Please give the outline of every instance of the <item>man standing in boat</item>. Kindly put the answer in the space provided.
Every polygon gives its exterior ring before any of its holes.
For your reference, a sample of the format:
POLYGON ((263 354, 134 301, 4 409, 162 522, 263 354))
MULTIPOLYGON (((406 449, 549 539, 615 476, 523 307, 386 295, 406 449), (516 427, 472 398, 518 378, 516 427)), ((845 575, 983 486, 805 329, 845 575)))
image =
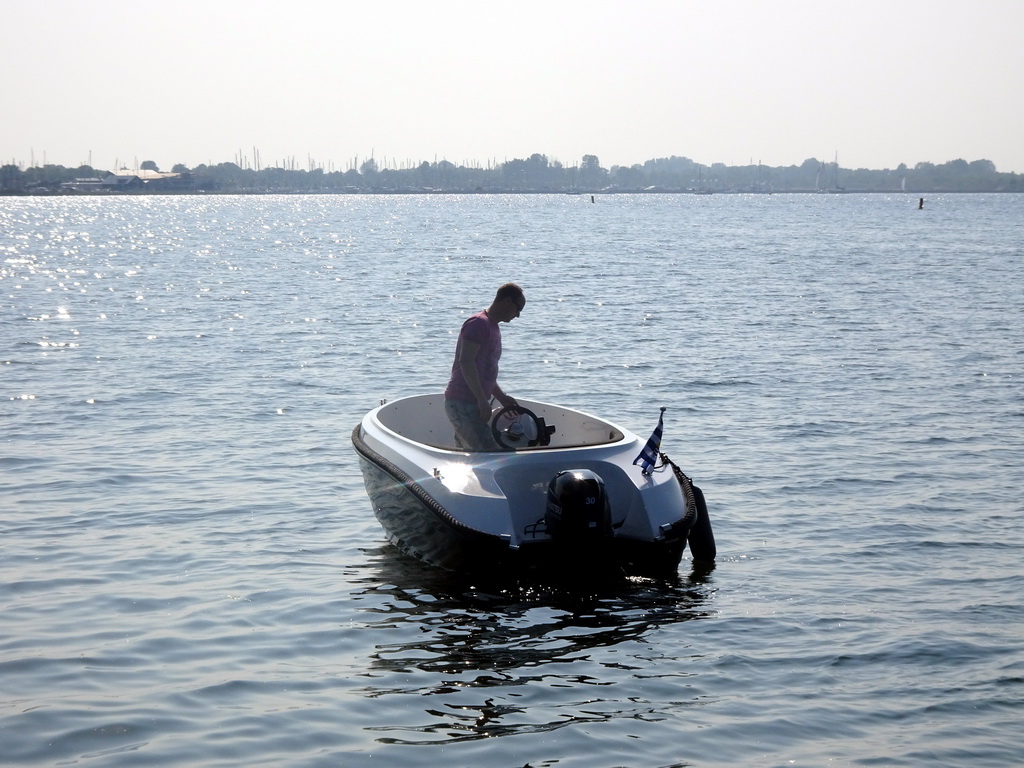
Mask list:
POLYGON ((445 391, 445 405, 446 413, 455 430, 456 438, 463 448, 470 450, 492 450, 497 447, 490 431, 491 405, 492 397, 504 407, 515 407, 516 401, 505 393, 497 383, 498 365, 502 350, 500 322, 507 323, 520 316, 526 302, 523 290, 516 283, 506 283, 499 288, 490 306, 466 320, 460 329, 450 380, 445 391))

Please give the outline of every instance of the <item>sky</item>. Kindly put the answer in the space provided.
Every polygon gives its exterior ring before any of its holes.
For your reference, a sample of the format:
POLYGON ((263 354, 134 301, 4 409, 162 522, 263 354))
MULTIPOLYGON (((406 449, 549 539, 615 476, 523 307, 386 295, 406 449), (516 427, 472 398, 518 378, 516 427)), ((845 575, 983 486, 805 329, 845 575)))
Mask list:
POLYGON ((373 157, 381 167, 403 167, 441 160, 484 167, 537 153, 568 166, 595 154, 604 168, 684 155, 703 164, 794 166, 809 158, 838 161, 842 168, 892 169, 902 163, 992 160, 999 171, 1024 173, 1024 0, 520 0, 497 3, 478 0, 201 0, 0 0, 0 164, 129 167, 151 159, 164 171, 176 164, 235 162, 345 170, 373 157))

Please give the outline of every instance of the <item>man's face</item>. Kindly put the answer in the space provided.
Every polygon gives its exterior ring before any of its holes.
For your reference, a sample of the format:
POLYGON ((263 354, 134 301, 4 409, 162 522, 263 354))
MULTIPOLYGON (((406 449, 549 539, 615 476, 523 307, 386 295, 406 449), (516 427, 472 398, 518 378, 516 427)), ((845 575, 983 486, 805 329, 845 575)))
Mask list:
POLYGON ((506 297, 502 303, 502 316, 499 322, 510 322, 514 319, 519 317, 526 303, 525 298, 515 297, 506 297))

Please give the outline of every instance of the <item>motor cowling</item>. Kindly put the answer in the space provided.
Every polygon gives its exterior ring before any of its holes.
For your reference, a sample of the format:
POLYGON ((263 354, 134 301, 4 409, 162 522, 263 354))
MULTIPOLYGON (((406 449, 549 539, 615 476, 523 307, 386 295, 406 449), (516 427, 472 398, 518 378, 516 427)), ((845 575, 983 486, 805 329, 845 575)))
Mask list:
POLYGON ((557 541, 566 543, 592 541, 606 538, 612 535, 611 513, 604 482, 601 477, 592 471, 583 469, 572 469, 559 471, 548 484, 545 523, 548 534, 557 541))

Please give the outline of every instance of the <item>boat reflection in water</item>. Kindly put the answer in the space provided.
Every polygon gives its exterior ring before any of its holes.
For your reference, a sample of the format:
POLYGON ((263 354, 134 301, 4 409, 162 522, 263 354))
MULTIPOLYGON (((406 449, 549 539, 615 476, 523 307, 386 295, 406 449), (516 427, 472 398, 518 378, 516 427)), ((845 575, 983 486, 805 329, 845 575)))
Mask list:
POLYGON ((360 630, 374 633, 376 649, 368 661, 362 695, 371 698, 413 696, 406 704, 394 703, 386 710, 393 719, 365 726, 378 742, 408 745, 434 745, 502 736, 549 732, 570 726, 621 719, 660 719, 659 707, 674 708, 688 675, 686 660, 699 651, 681 643, 677 666, 660 656, 657 666, 662 676, 671 665, 672 702, 637 701, 622 692, 653 673, 646 636, 685 622, 710 617, 713 592, 707 582, 714 565, 697 566, 689 579, 626 578, 597 585, 536 583, 521 579, 481 581, 470 576, 438 569, 386 546, 371 555, 365 578, 357 578, 354 598, 365 602, 367 619, 360 630), (538 685, 546 689, 543 695, 530 694, 538 685))

